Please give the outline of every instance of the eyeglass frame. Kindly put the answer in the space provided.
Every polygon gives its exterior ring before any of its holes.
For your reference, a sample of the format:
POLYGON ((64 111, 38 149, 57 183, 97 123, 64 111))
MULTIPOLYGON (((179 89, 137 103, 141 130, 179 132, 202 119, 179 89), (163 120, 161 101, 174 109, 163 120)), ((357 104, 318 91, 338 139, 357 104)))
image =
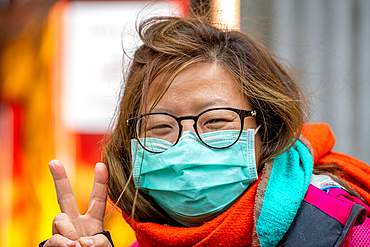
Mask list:
POLYGON ((257 116, 257 112, 254 110, 247 110, 239 109, 228 107, 220 107, 216 108, 210 108, 203 111, 199 114, 195 116, 190 115, 186 116, 177 117, 169 113, 165 112, 153 112, 144 114, 131 118, 127 120, 127 126, 130 127, 136 126, 134 128, 135 134, 141 146, 147 151, 153 153, 162 153, 168 150, 168 149, 160 152, 156 152, 151 150, 148 150, 141 142, 137 132, 137 120, 149 115, 153 115, 162 114, 169 116, 175 119, 179 127, 179 131, 178 136, 176 142, 172 146, 172 147, 176 145, 179 141, 181 137, 183 126, 181 122, 185 120, 189 119, 194 121, 193 127, 197 136, 202 143, 207 146, 211 148, 218 149, 225 149, 230 147, 234 145, 239 139, 241 135, 244 125, 244 119, 247 117, 253 117, 257 116), (238 137, 233 143, 227 146, 223 147, 215 147, 211 146, 205 142, 204 142, 199 133, 197 126, 197 122, 201 115, 212 110, 230 110, 238 114, 241 122, 241 124, 238 137))

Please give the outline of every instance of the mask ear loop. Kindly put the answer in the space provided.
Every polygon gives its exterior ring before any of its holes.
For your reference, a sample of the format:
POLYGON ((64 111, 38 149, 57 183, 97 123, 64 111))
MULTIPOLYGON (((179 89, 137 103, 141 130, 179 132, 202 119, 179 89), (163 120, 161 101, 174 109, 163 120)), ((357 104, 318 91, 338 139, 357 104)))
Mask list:
MULTIPOLYGON (((134 199, 131 211, 131 219, 134 219, 136 206, 137 198, 139 193, 141 173, 142 167, 142 163, 144 162, 141 162, 139 172, 136 188, 135 193, 134 199)), ((138 150, 138 148, 136 148, 135 157, 133 161, 135 162, 131 165, 135 166, 136 162, 136 158, 138 150)), ((133 177, 134 169, 134 167, 132 167, 132 171, 130 175, 130 178, 133 177)), ((142 160, 144 160, 145 151, 142 155, 142 160)), ((137 147, 139 144, 140 143, 136 143, 137 147)), ((135 179, 134 177, 134 181, 135 183, 135 179)))
POLYGON ((254 135, 256 135, 261 126, 262 125, 258 125, 258 126, 254 131, 254 135))

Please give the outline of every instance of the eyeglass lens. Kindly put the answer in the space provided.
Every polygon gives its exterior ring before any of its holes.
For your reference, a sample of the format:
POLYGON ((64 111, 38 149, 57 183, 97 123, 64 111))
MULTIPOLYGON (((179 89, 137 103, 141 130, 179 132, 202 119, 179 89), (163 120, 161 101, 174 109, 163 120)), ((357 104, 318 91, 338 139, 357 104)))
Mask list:
MULTIPOLYGON (((241 130, 241 122, 239 114, 231 110, 225 109, 215 109, 203 113, 198 118, 196 126, 199 136, 203 142, 212 147, 219 148, 226 147, 234 143, 237 139, 241 130), (225 139, 224 134, 221 141, 216 139, 221 137, 217 133, 217 131, 232 130, 234 133, 225 139)), ((137 134, 141 143, 147 150, 155 152, 162 152, 175 144, 179 137, 179 131, 180 127, 176 119, 170 115, 162 114, 150 114, 144 116, 137 121, 137 134)))

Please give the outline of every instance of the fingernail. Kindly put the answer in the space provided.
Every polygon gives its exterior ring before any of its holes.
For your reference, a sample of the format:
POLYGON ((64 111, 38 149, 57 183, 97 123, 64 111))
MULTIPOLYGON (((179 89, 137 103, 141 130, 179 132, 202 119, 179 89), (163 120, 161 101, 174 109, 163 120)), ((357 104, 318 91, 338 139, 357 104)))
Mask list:
POLYGON ((78 243, 80 242, 76 240, 75 243, 76 243, 76 247, 82 247, 80 243, 78 243))
POLYGON ((69 247, 76 242, 69 240, 66 242, 66 247, 69 247))
POLYGON ((93 246, 94 242, 91 238, 80 238, 79 241, 83 247, 93 246))
POLYGON ((55 159, 52 160, 51 161, 50 160, 49 165, 54 163, 59 161, 55 159))

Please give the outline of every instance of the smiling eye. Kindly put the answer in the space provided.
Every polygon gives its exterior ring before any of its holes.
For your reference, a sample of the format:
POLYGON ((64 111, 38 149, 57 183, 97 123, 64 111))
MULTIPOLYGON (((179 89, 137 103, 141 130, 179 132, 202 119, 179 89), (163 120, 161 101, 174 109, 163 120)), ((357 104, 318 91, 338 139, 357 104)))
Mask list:
POLYGON ((149 131, 159 131, 168 129, 169 130, 173 129, 173 126, 171 126, 167 124, 154 124, 156 125, 148 126, 146 128, 147 133, 149 131))
POLYGON ((166 140, 168 136, 172 136, 178 133, 178 125, 175 119, 170 116, 163 114, 148 114, 140 119, 137 124, 138 124, 139 133, 138 133, 140 138, 147 138, 145 137, 162 139, 166 140))
POLYGON ((157 125, 152 128, 155 129, 168 128, 172 128, 173 127, 167 124, 160 124, 162 125, 157 125))
POLYGON ((207 125, 217 124, 220 124, 225 123, 230 121, 229 119, 221 118, 216 118, 212 119, 206 120, 208 121, 204 123, 205 127, 207 125))
POLYGON ((230 119, 220 118, 213 118, 215 119, 210 119, 206 121, 203 125, 206 128, 218 130, 216 129, 223 129, 230 121, 230 119))
POLYGON ((238 130, 240 127, 240 119, 239 115, 235 112, 230 110, 222 109, 217 109, 206 112, 200 116, 197 127, 200 133, 206 133, 215 131, 226 130, 238 130))

